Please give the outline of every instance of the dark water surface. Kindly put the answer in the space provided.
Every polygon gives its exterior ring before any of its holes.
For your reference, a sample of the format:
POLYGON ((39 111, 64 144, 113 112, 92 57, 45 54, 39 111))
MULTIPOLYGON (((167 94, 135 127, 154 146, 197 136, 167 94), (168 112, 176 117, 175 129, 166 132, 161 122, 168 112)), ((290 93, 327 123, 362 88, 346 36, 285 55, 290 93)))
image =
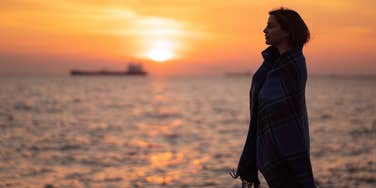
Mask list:
MULTIPOLYGON (((61 188, 66 187, 187 187, 240 187, 240 181, 231 179, 226 170, 236 167, 248 131, 248 93, 250 77, 219 77, 171 77, 167 78, 147 77, 2 77, 0 81, 0 131, 0 187, 43 187, 48 184, 61 188)), ((311 146, 311 157, 315 178, 325 187, 362 187, 367 188, 376 187, 376 77, 329 77, 311 76, 307 85, 307 101, 310 124, 311 146)), ((267 187, 262 177, 262 186, 267 187)))

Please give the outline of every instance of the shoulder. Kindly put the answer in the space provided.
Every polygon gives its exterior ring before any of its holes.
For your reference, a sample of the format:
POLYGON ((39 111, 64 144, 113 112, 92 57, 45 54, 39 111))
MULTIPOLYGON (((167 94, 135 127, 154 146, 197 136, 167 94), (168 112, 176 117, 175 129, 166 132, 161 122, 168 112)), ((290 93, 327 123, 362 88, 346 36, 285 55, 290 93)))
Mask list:
POLYGON ((278 77, 281 81, 282 85, 284 86, 287 91, 294 91, 304 89, 307 78, 307 73, 306 62, 304 54, 300 50, 298 51, 294 51, 290 53, 286 54, 285 54, 278 59, 275 66, 273 70, 278 77))
POLYGON ((274 63, 273 61, 273 66, 270 71, 267 72, 265 80, 261 89, 259 97, 263 103, 268 103, 275 100, 278 100, 287 96, 294 95, 300 93, 304 93, 307 77, 307 73, 305 59, 304 54, 300 51, 290 51, 290 53, 282 54, 274 63))

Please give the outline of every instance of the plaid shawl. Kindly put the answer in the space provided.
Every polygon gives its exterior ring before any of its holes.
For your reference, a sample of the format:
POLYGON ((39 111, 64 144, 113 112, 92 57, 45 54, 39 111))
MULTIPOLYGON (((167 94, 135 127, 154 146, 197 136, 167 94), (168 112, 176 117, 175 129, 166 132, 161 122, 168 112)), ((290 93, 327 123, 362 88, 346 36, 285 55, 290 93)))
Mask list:
POLYGON ((301 50, 293 49, 280 55, 278 51, 279 50, 271 46, 262 52, 264 62, 254 75, 252 81, 250 92, 250 121, 248 133, 245 145, 238 165, 237 172, 241 179, 250 182, 259 182, 258 177, 258 169, 263 174, 270 187, 273 185, 289 185, 289 187, 300 187, 309 188, 314 187, 313 175, 310 160, 310 150, 308 120, 305 99, 305 87, 307 76, 305 58, 301 50))

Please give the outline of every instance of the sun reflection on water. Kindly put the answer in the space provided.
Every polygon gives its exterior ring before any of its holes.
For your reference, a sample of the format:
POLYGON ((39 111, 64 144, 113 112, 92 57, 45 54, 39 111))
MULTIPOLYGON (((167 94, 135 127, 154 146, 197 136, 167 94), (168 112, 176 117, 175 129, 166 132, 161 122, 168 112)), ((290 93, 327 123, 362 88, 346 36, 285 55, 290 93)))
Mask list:
POLYGON ((150 157, 151 167, 155 168, 159 167, 163 167, 168 166, 180 164, 184 162, 184 155, 181 153, 173 154, 175 153, 169 152, 162 152, 164 153, 160 153, 152 154, 150 157))
MULTIPOLYGON (((48 184, 58 187, 125 187, 153 187, 157 188, 192 187, 237 187, 239 181, 232 181, 226 170, 235 166, 240 154, 248 128, 247 100, 249 79, 207 78, 160 79, 118 78, 63 79, 65 84, 57 85, 55 90, 51 89, 54 79, 38 80, 19 79, 29 87, 15 80, 10 84, 3 82, 4 92, 0 94, 15 100, 4 100, 0 117, 0 127, 3 132, 0 136, 0 187, 44 187, 48 184), (57 106, 64 106, 64 114, 47 111, 44 97, 65 98, 74 100, 77 96, 70 93, 84 93, 80 105, 67 103, 67 99, 61 101, 57 100, 57 106), (18 87, 31 91, 35 88, 42 88, 47 95, 39 95, 17 94, 18 87), (31 107, 19 107, 25 99, 32 101, 31 107), (109 94, 104 96, 104 86, 109 88, 109 94), (232 98, 225 98, 230 91, 232 98), (87 108, 87 104, 96 108, 87 108), (58 91, 60 95, 54 95, 58 91)), ((310 106, 312 136, 312 164, 319 180, 329 187, 373 187, 375 161, 372 138, 376 124, 375 115, 374 80, 361 79, 363 84, 358 84, 359 80, 350 78, 330 80, 321 78, 311 81, 308 99, 310 106), (366 97, 357 101, 359 92, 366 97), (320 95, 325 90, 329 95, 320 95), (353 142, 347 142, 350 137, 353 142)))

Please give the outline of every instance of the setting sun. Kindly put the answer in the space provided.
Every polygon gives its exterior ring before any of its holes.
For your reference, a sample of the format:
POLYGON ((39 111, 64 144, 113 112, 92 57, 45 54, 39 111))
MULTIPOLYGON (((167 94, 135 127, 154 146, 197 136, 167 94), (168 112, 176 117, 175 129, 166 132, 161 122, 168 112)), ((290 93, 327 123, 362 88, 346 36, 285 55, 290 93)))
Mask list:
POLYGON ((68 74, 72 68, 99 70, 104 67, 115 70, 121 70, 128 61, 142 62, 151 75, 174 75, 221 74, 229 72, 244 72, 244 70, 256 70, 262 62, 261 52, 266 48, 263 30, 266 25, 270 10, 283 6, 299 11, 311 31, 311 39, 304 50, 310 62, 309 73, 326 74, 376 74, 376 56, 374 52, 376 41, 375 33, 376 24, 371 18, 376 18, 376 12, 372 9, 376 4, 375 0, 334 0, 329 2, 324 0, 310 1, 276 0, 264 1, 246 1, 242 0, 226 1, 159 0, 151 1, 129 1, 109 0, 105 1, 69 0, 56 1, 34 0, 30 1, 20 0, 2 0, 0 8, 0 75, 68 74))
POLYGON ((154 61, 161 62, 163 62, 172 59, 174 55, 173 52, 173 46, 175 46, 171 43, 173 42, 161 40, 153 43, 151 48, 147 54, 147 57, 154 61))

